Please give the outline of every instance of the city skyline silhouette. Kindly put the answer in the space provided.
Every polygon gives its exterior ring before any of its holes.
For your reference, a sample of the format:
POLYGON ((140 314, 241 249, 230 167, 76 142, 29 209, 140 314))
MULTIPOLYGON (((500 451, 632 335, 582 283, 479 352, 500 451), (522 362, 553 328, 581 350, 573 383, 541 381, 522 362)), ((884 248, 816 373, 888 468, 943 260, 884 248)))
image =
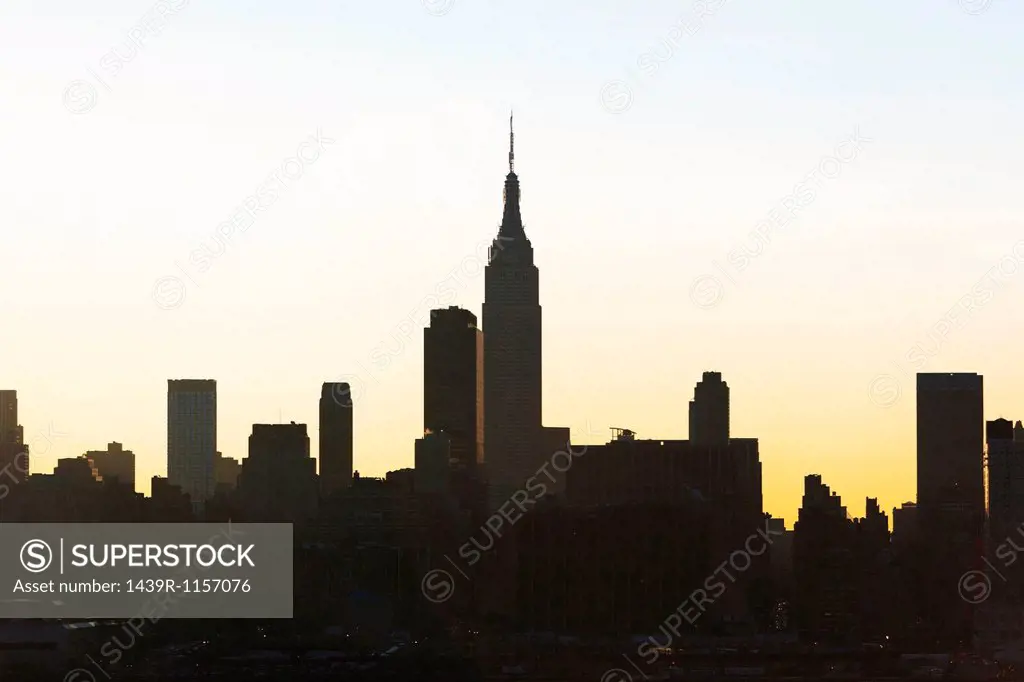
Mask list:
MULTIPOLYGON (((0 592, 0 676, 31 630, 59 651, 64 682, 130 678, 173 659, 231 669, 240 651, 273 650, 296 675, 344 671, 345 679, 452 663, 451 678, 539 677, 560 682, 783 676, 969 675, 972 666, 1013 679, 1024 665, 1024 574, 1015 566, 1024 522, 1024 365, 1019 360, 1024 261, 1020 183, 1024 6, 1004 0, 866 0, 847 6, 719 0, 492 5, 453 0, 376 4, 100 0, 89 6, 54 0, 45 11, 23 0, 0 7, 0 77, 9 96, 0 110, 0 151, 5 156, 0 320, 0 528, 8 544, 40 549, 44 537, 14 526, 42 523, 290 524, 293 584, 273 584, 284 619, 152 621, 110 662, 95 641, 71 655, 65 643, 129 624, 99 619, 61 640, 71 620, 23 619, 26 595, 0 592)), ((16 547, 0 554, 0 577, 32 569, 16 547)), ((260 549, 288 564, 288 548, 260 549)))

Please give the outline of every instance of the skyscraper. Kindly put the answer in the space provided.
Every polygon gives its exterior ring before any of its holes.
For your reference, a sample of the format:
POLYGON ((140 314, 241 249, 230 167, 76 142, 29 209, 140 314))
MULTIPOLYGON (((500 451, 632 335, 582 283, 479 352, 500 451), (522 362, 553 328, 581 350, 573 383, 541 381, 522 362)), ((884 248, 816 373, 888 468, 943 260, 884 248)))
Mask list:
POLYGON ((917 476, 919 545, 913 555, 917 566, 914 573, 918 616, 929 632, 921 634, 945 646, 955 646, 970 641, 973 628, 972 611, 965 608, 957 584, 965 572, 982 568, 985 515, 983 377, 973 373, 927 373, 917 375, 917 476))
POLYGON ((215 490, 214 463, 217 450, 217 397, 215 380, 185 380, 168 380, 168 478, 170 483, 179 487, 190 496, 194 509, 199 512, 215 490))
POLYGON ((1024 440, 1017 439, 1013 422, 1005 419, 998 419, 986 423, 986 433, 988 464, 988 505, 990 524, 990 537, 1002 539, 1024 521, 1024 440))
POLYGON ((689 439, 694 445, 724 447, 729 443, 729 389, 720 372, 704 372, 701 381, 696 384, 693 399, 689 404, 689 439))
POLYGON ((17 390, 0 390, 0 443, 9 444, 23 444, 23 429, 18 423, 18 409, 17 390))
POLYGON ((926 516, 933 508, 959 509, 983 519, 985 507, 983 469, 984 435, 985 425, 983 413, 983 377, 974 373, 923 373, 917 375, 917 479, 918 505, 926 516))
POLYGON ((18 407, 17 392, 13 390, 0 390, 0 472, 7 468, 7 476, 27 476, 29 467, 28 454, 28 447, 24 444, 23 429, 18 423, 18 407))
POLYGON ((353 470, 353 405, 350 386, 346 383, 323 383, 319 405, 319 482, 322 495, 327 496, 351 485, 353 470))
POLYGON ((490 507, 496 508, 525 483, 541 464, 542 455, 541 434, 542 407, 541 394, 541 307, 539 303, 539 272, 533 261, 533 248, 525 233, 520 211, 520 190, 518 177, 514 171, 514 136, 510 129, 509 172, 505 179, 503 217, 497 236, 492 243, 488 264, 485 268, 485 300, 483 304, 484 352, 485 457, 489 481, 490 507))
POLYGON ((306 424, 254 424, 249 440, 249 454, 243 462, 238 479, 238 489, 248 518, 261 521, 295 522, 307 520, 315 515, 317 510, 317 497, 316 462, 310 457, 310 444, 306 424))
POLYGON ((471 467, 482 461, 484 444, 483 433, 484 425, 483 336, 477 325, 477 316, 467 310, 452 306, 446 309, 431 310, 430 326, 424 329, 424 432, 445 432, 450 439, 451 457, 464 467, 471 467))

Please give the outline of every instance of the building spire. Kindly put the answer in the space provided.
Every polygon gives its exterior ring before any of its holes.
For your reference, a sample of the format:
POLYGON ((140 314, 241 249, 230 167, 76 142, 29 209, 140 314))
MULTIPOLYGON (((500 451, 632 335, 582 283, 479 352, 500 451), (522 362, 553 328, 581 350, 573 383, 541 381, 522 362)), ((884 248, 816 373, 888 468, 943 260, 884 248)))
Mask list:
POLYGON ((513 118, 513 113, 510 108, 510 138, 509 161, 509 169, 510 173, 514 173, 514 141, 513 118))
POLYGON ((518 177, 514 171, 514 140, 513 115, 510 110, 509 163, 509 172, 506 177, 503 195, 504 203, 503 215, 497 238, 491 248, 489 259, 490 264, 498 261, 499 254, 504 258, 514 259, 510 252, 524 249, 529 252, 522 262, 532 263, 532 249, 525 233, 520 210, 520 189, 518 177))

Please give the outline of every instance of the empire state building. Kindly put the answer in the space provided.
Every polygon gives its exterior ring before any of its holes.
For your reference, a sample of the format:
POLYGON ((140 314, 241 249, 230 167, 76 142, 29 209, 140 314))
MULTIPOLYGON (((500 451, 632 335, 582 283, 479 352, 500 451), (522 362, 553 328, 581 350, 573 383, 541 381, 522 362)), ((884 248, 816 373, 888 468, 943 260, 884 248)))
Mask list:
POLYGON ((498 234, 491 246, 488 264, 485 268, 485 299, 482 309, 484 340, 484 438, 485 458, 489 481, 489 502, 492 509, 499 507, 536 472, 542 458, 541 313, 538 270, 533 261, 533 248, 525 233, 520 210, 520 186, 514 167, 514 138, 510 118, 509 172, 505 180, 503 217, 498 234))

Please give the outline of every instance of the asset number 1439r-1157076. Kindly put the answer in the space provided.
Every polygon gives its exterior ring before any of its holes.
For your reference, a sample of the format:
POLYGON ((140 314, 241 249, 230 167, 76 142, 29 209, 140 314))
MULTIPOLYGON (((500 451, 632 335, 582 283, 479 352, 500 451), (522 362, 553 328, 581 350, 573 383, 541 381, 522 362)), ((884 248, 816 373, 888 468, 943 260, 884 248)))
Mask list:
POLYGON ((251 587, 248 579, 143 579, 127 582, 127 592, 151 593, 155 592, 174 593, 210 593, 217 592, 228 593, 239 592, 246 593, 250 591, 251 587))

